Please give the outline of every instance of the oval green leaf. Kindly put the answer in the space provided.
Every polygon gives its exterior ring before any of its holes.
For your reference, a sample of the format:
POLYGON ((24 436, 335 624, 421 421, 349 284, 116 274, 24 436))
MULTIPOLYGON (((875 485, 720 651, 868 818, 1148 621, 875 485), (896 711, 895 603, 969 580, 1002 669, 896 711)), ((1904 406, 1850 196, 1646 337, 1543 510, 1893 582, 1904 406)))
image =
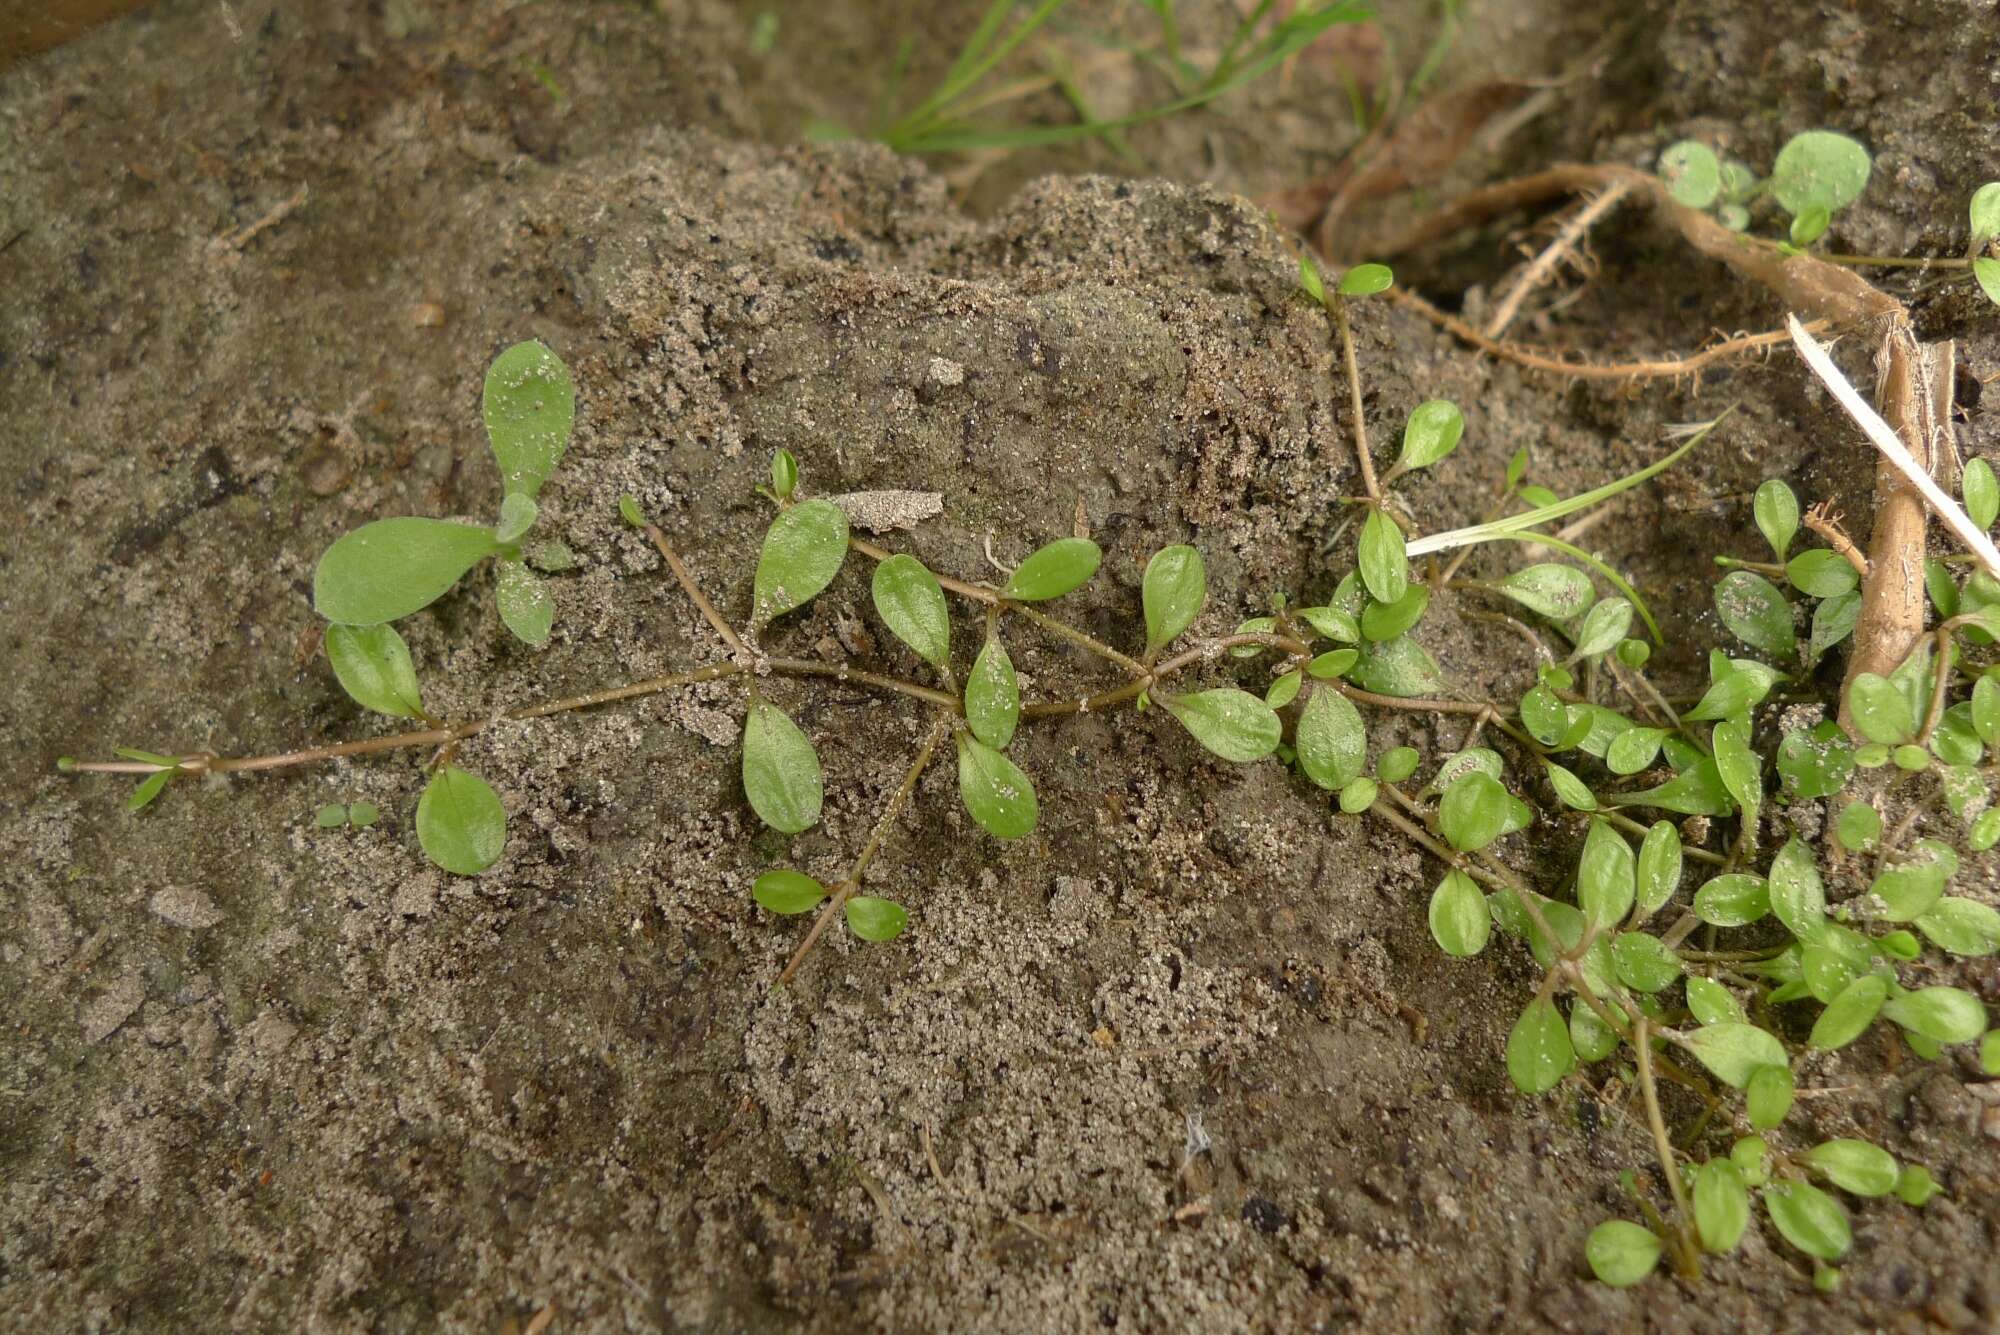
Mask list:
POLYGON ((1379 509, 1371 509, 1364 523, 1358 546, 1358 565, 1361 579, 1369 594, 1379 603, 1393 604, 1402 598, 1408 587, 1408 566, 1403 533, 1395 522, 1379 509))
POLYGON ((1586 1257, 1594 1275, 1608 1286, 1622 1288, 1636 1284, 1648 1277, 1656 1267, 1663 1250, 1662 1240, 1651 1231, 1637 1224, 1622 1220, 1607 1220, 1594 1227, 1586 1242, 1586 1257))
POLYGON ((890 630, 924 661, 941 670, 949 661, 949 613, 941 586, 935 576, 915 557, 898 553, 881 562, 875 570, 871 587, 875 610, 890 630))
POLYGON ((482 399, 483 417, 507 493, 533 497, 563 457, 572 430, 575 413, 575 390, 568 368, 548 347, 535 340, 508 347, 492 364, 486 376, 482 399))
POLYGON ((447 766, 433 775, 420 798, 415 818, 420 845, 433 863, 451 873, 470 876, 485 870, 500 858, 505 844, 505 810, 495 791, 477 776, 458 767, 447 766))
POLYGON ((1334 688, 1315 687, 1299 717, 1294 738, 1299 766, 1311 781, 1327 790, 1338 790, 1360 775, 1366 760, 1366 735, 1364 722, 1355 706, 1334 688))
POLYGON ((804 604, 832 583, 848 552, 849 526, 845 513, 831 501, 822 498, 806 501, 781 511, 771 524, 763 544, 753 583, 753 619, 759 626, 804 604))
POLYGON ((1603 819, 1592 819, 1578 864, 1577 879, 1578 904, 1592 928, 1601 932, 1616 926, 1630 909, 1635 897, 1635 857, 1629 842, 1603 819))
POLYGON ((451 589, 474 564, 499 550, 491 530, 442 520, 404 517, 375 521, 339 538, 320 559, 314 575, 314 607, 328 621, 359 626, 393 621, 422 609, 451 589))
POLYGON ((1199 614, 1206 597, 1205 567, 1199 552, 1190 545, 1178 544, 1161 549, 1149 561, 1143 576, 1142 598, 1147 635, 1147 654, 1152 656, 1184 632, 1199 614))
POLYGON ((1742 1088, 1757 1069, 1764 1066, 1787 1066, 1788 1060, 1783 1045, 1777 1037, 1753 1024, 1726 1021, 1701 1027, 1681 1036, 1681 1044, 1719 1079, 1734 1088, 1742 1088))
POLYGON ((1406 424, 1397 466, 1406 472, 1430 466, 1448 456, 1462 439, 1465 423, 1463 414, 1456 404, 1446 400, 1434 399, 1423 403, 1413 410, 1406 424))
POLYGON ((903 907, 887 899, 871 896, 854 896, 843 907, 850 930, 859 938, 871 942, 886 942, 899 936, 907 926, 908 915, 903 907))
POLYGON ((1510 598, 1540 615, 1556 621, 1566 621, 1590 607, 1594 592, 1588 576, 1572 567, 1554 563, 1545 563, 1526 567, 1500 580, 1497 587, 1510 598))
POLYGON ((958 740, 960 795, 968 811, 985 831, 1001 838, 1020 838, 1033 830, 1039 816, 1035 792, 1029 778, 1002 753, 972 736, 961 735, 958 740))
POLYGON ((1393 283, 1393 273, 1389 266, 1373 262, 1356 265, 1344 272, 1337 286, 1341 295, 1351 297, 1364 297, 1376 294, 1390 287, 1393 283))
POLYGON ((1550 999, 1538 996, 1528 1004, 1511 1029, 1506 1046, 1506 1064, 1510 1078, 1523 1093, 1535 1095, 1554 1087, 1574 1066, 1575 1054, 1568 1027, 1550 999))
POLYGON ((1404 634, 1422 618, 1431 599, 1430 589, 1422 584, 1409 584, 1401 600, 1386 604, 1371 601, 1360 619, 1361 630, 1368 641, 1379 642, 1390 640, 1404 634))
POLYGON ((1800 1156, 1809 1168, 1837 1186, 1859 1196, 1876 1198, 1895 1190, 1900 1174, 1900 1166, 1892 1154, 1876 1145, 1859 1139, 1839 1138, 1816 1145, 1800 1156))
POLYGON ((1803 1182, 1777 1182, 1765 1188, 1763 1198, 1768 1214, 1782 1236, 1800 1250, 1820 1260, 1835 1261, 1845 1255, 1852 1243, 1851 1231, 1845 1212, 1834 1198, 1817 1188, 1803 1182))
POLYGON ((785 915, 794 915, 810 911, 826 897, 827 889, 814 878, 790 869, 774 869, 759 876, 753 885, 753 899, 768 911, 785 915))
POLYGON ((1727 574, 1716 586, 1715 601, 1719 616, 1728 629, 1747 644, 1775 658, 1788 659, 1796 655, 1797 645, 1790 604, 1776 586, 1758 574, 1745 570, 1735 570, 1727 574))
POLYGON ((1835 213, 1858 198, 1864 190, 1870 174, 1871 163, 1868 151, 1858 141, 1831 131, 1808 131, 1792 138, 1777 155, 1769 181, 1770 192, 1787 213, 1797 216, 1816 206, 1835 213))
POLYGON ((1102 558, 1101 550, 1094 542, 1080 538, 1067 538, 1048 543, 1029 555, 1012 574, 1002 592, 1005 598, 1023 602, 1047 601, 1067 594, 1087 582, 1097 570, 1102 558))
POLYGON ((745 723, 742 777, 747 798, 756 814, 770 827, 786 834, 797 834, 818 821, 823 801, 823 773, 812 743, 783 710, 761 698, 752 704, 745 723))
POLYGON ((538 516, 538 508, 534 500, 525 494, 516 492, 508 494, 503 501, 500 512, 500 519, 494 534, 496 541, 504 544, 516 542, 532 528, 538 516))
POLYGON ((1859 1037, 1876 1018, 1888 997, 1889 981, 1877 974, 1864 974, 1848 983, 1824 1009, 1813 1025, 1808 1040, 1809 1047, 1822 1050, 1834 1050, 1845 1046, 1859 1037))
POLYGON ((1451 869, 1437 885, 1430 900, 1428 915, 1429 927, 1436 942, 1447 954, 1461 958, 1477 955, 1490 936, 1491 920, 1485 897, 1466 873, 1451 869))
POLYGON ((1987 1030, 1987 1014, 1983 1003, 1971 993, 1952 986, 1933 986, 1891 997, 1882 1008, 1883 1015, 1907 1031, 1940 1044, 1967 1042, 1980 1036, 1987 1030))
POLYGON ((524 642, 537 645, 545 642, 551 633, 554 615, 554 603, 545 583, 520 560, 502 559, 498 564, 496 587, 496 602, 503 621, 511 633, 524 642))
POLYGON ((1712 878, 1698 889, 1694 897, 1693 910, 1699 920, 1712 926, 1733 927, 1748 925, 1765 917, 1770 911, 1768 888, 1763 878, 1744 873, 1728 873, 1712 878))
POLYGON ((1710 1159, 1696 1172, 1693 1190, 1693 1208, 1699 1241, 1704 1250, 1713 1253, 1726 1253, 1735 1249, 1747 1227, 1749 1216, 1749 1196, 1741 1171, 1729 1159, 1710 1159))
POLYGON ((1711 148, 1697 141, 1683 140, 1671 145, 1661 153, 1658 164, 1659 173, 1675 201, 1691 209, 1705 210, 1715 203, 1722 191, 1722 172, 1720 160, 1711 148))
POLYGON ((1271 753, 1282 738, 1282 725, 1277 715, 1260 699, 1237 688, 1218 688, 1185 695, 1156 697, 1206 749, 1228 761, 1250 763, 1271 753))
POLYGON ((1015 733, 1020 715, 1020 700, 1016 676, 1011 659, 997 634, 987 639, 971 670, 965 690, 965 706, 968 725, 979 740, 996 749, 1006 749, 1015 733))
POLYGON ((1763 482, 1756 491, 1753 503, 1753 513, 1757 526, 1771 548, 1777 561, 1784 561, 1791 542, 1796 535, 1800 525, 1800 509, 1796 496, 1790 487, 1781 480, 1773 478, 1763 482))
POLYGON ((337 679, 350 697, 367 709, 393 716, 417 718, 424 716, 421 695, 410 652, 401 635, 389 624, 370 626, 330 625, 324 634, 324 646, 337 679))
POLYGON ((1642 916, 1649 916, 1667 903, 1678 889, 1683 867, 1683 845, 1678 829, 1671 823, 1662 819, 1649 828, 1641 843, 1636 865, 1636 893, 1642 916))

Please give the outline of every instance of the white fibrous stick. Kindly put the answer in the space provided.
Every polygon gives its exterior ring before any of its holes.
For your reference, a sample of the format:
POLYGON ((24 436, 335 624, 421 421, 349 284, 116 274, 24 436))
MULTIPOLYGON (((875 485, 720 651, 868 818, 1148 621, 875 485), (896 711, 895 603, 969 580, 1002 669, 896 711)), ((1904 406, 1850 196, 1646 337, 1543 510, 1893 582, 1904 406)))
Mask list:
POLYGON ((1795 315, 1787 314, 1787 327, 1800 355, 1882 454, 1904 474, 1957 538, 1975 555, 1989 573, 2000 579, 2000 553, 1986 533, 1975 524, 1959 504, 1938 485, 1927 469, 1918 464, 1897 434, 1856 389, 1832 361, 1825 349, 1805 330, 1795 315))

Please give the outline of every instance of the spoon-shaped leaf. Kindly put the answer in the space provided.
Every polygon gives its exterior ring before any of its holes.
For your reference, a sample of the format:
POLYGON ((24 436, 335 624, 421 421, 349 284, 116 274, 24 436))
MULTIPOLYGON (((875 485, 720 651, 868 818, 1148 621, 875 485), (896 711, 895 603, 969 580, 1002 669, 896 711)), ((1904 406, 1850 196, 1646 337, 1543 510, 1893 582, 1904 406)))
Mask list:
POLYGON ((1026 775, 1003 754, 974 737, 961 734, 958 739, 958 763, 961 797, 970 814, 988 832, 1000 838, 1019 838, 1034 829, 1039 811, 1032 784, 1026 775))
POLYGON ((754 620, 761 625, 804 604, 830 584, 848 553, 849 524, 845 513, 831 501, 821 498, 800 503, 778 513, 766 534, 754 580, 754 620))
POLYGON ((343 689, 365 708, 396 717, 423 717, 423 709, 419 685, 407 644, 391 625, 364 626, 332 625, 325 632, 324 645, 333 670, 343 689))
POLYGON ((949 659, 949 616, 943 592, 935 576, 917 558, 899 553, 878 564, 872 582, 872 595, 877 612, 889 629, 920 657, 933 666, 943 670, 949 659))
POLYGON ((1144 573, 1142 588, 1142 599, 1148 639, 1147 654, 1152 655, 1183 633, 1199 614, 1206 595, 1205 568, 1199 552, 1190 545, 1178 544, 1161 549, 1151 558, 1144 573))
POLYGON ((761 698, 751 706, 745 725, 742 774, 746 795, 759 817, 770 827, 790 835, 803 831, 818 820, 823 802, 823 774, 812 743, 783 710, 761 698))
POLYGON ((527 341, 508 348, 494 361, 485 378, 482 406, 485 423, 507 493, 533 497, 564 455, 574 422, 575 395, 570 373, 559 357, 538 341, 527 341))
POLYGON ((435 519, 404 517, 376 521, 340 537, 319 560, 314 579, 314 606, 320 615, 335 623, 362 626, 394 621, 422 609, 451 589, 474 564, 499 550, 491 530, 435 519))

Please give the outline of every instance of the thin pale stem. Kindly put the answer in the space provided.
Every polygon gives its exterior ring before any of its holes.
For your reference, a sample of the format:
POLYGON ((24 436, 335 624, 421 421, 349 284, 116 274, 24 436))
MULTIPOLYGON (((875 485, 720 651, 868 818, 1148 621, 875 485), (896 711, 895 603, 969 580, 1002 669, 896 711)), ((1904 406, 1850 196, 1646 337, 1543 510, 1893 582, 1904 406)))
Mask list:
POLYGON ((1651 1030, 1649 1018, 1641 1014, 1635 1025, 1634 1046, 1640 1086, 1648 1123, 1668 1186, 1676 1207, 1677 1218, 1673 1230, 1673 1248, 1677 1265, 1684 1274, 1698 1273, 1698 1269, 1689 1253, 1686 1230, 1693 1226, 1694 1215, 1681 1184, 1675 1153, 1661 1113, 1652 1069, 1651 1030))
POLYGON ((1952 626, 1956 622, 1948 622, 1935 630, 1935 646, 1936 666, 1930 703, 1922 728, 1915 740, 1918 745, 1927 746, 1941 721, 1954 666, 1952 651, 1952 626))
MULTIPOLYGON (((687 672, 641 680, 617 687, 566 697, 449 727, 418 730, 388 736, 269 755, 232 758, 195 754, 179 757, 179 768, 190 773, 227 773, 271 770, 411 747, 454 744, 502 723, 524 721, 664 692, 676 688, 747 674, 752 669, 732 660, 687 672)), ((960 708, 957 696, 897 678, 809 660, 763 659, 760 664, 776 675, 828 677, 904 694, 954 712, 960 708)), ((67 768, 80 772, 148 774, 165 767, 142 762, 118 761, 114 762, 77 762, 67 768)))
POLYGON ((747 658, 750 652, 744 642, 700 589, 689 570, 671 546, 662 530, 655 524, 647 523, 645 531, 667 564, 683 590, 728 647, 740 658, 747 658))
POLYGON ((1413 711, 1473 715, 1479 715, 1493 711, 1494 707, 1489 702, 1452 700, 1423 697, 1398 697, 1383 695, 1358 688, 1341 681, 1333 681, 1334 688, 1352 700, 1380 707, 1413 711))
POLYGON ((808 935, 795 952, 777 980, 779 986, 787 984, 851 897, 857 892, 867 869, 891 826, 914 791, 919 779, 934 757, 939 744, 954 724, 951 716, 941 716, 934 724, 923 745, 875 826, 845 880, 816 919, 808 935))
POLYGON ((1366 435, 1362 397, 1356 353, 1344 297, 1335 291, 1326 306, 1333 316, 1341 349, 1350 398, 1350 405, 1358 464, 1365 491, 1371 502, 1379 505, 1382 497, 1366 435))
POLYGON ((1023 718, 1045 718, 1100 711, 1136 698, 1151 688, 1159 681, 1191 665, 1209 660, 1233 647, 1256 646, 1279 649, 1296 659, 1309 656, 1309 645, 1287 636, 1258 633, 1245 633, 1222 638, 1183 652, 1149 669, 1141 669, 1132 680, 1122 686, 1077 699, 1049 701, 1024 707, 1023 718))
POLYGON ((906 695, 930 703, 953 713, 961 712, 962 705, 957 695, 902 679, 851 668, 844 663, 822 663, 809 660, 782 658, 771 658, 762 661, 773 673, 781 675, 826 677, 841 681, 861 684, 906 695))
POLYGON ((1004 604, 1005 609, 1023 616, 1049 632, 1117 665, 1136 676, 1144 676, 1149 670, 1146 665, 1063 621, 1024 604, 1008 602, 1004 604))

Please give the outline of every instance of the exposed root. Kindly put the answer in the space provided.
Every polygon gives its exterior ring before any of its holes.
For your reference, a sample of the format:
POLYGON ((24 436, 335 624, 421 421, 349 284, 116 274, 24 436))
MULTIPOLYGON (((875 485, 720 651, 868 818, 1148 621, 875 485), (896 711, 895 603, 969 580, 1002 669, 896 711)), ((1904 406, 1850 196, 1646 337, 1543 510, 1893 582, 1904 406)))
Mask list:
POLYGON ((1830 548, 1846 560, 1857 573, 1865 579, 1869 572, 1869 563, 1841 527, 1841 516, 1826 502, 1821 502, 1808 510, 1803 519, 1804 526, 1827 542, 1830 548))
MULTIPOLYGON (((1712 365, 1789 343, 1789 337, 1783 330, 1740 335, 1685 357, 1621 363, 1597 363, 1538 352, 1525 346, 1490 337, 1463 319, 1442 310, 1405 289, 1395 286, 1382 293, 1476 348, 1529 369, 1586 379, 1629 380, 1693 377, 1712 365)), ((1806 327, 1817 331, 1826 329, 1826 321, 1815 321, 1806 327)))
POLYGON ((1593 226, 1616 206, 1633 188, 1630 180, 1618 180, 1591 201, 1564 225, 1553 242, 1536 256, 1501 300, 1483 332, 1489 338, 1498 340, 1517 315, 1525 299, 1550 279, 1565 259, 1580 263, 1577 247, 1593 226))
MULTIPOLYGON (((1906 306, 1847 267, 1731 231, 1706 214, 1679 204, 1657 177, 1623 166, 1566 164, 1469 194, 1404 234, 1383 258, 1550 199, 1597 191, 1639 196, 1696 251, 1727 266, 1737 277, 1767 289, 1795 314, 1823 327, 1865 327, 1877 342, 1878 400, 1889 435, 1928 470, 1949 461, 1950 351, 1919 343, 1906 306)), ((1907 657, 1924 634, 1925 505, 1917 486, 1885 459, 1878 465, 1874 527, 1846 683, 1863 672, 1886 675, 1907 657)), ((1550 357, 1500 341, 1396 288, 1388 294, 1472 345, 1532 369, 1583 378, 1632 380, 1693 374, 1719 358, 1773 345, 1789 335, 1778 333, 1734 339, 1685 359, 1611 367, 1550 357)), ((1584 214, 1545 255, 1558 255, 1584 214)), ((1842 723, 1853 731, 1843 686, 1842 723)), ((1843 553, 1852 563, 1857 557, 1850 543, 1843 553)))

